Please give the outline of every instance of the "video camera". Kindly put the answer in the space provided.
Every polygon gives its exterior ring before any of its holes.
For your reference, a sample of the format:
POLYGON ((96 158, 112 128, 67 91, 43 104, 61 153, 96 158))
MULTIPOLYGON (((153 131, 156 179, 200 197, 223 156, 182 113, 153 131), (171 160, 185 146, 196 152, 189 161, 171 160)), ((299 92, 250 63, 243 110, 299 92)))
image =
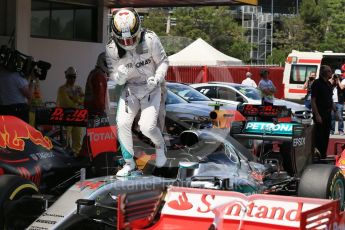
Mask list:
POLYGON ((28 77, 31 73, 35 74, 33 75, 40 80, 45 80, 46 78, 47 73, 51 66, 51 64, 47 62, 39 60, 40 61, 34 61, 33 57, 31 56, 26 55, 14 49, 9 48, 6 46, 1 46, 0 51, 0 66, 2 66, 9 71, 18 72, 24 77, 28 77))
POLYGON ((336 70, 335 70, 334 74, 332 76, 333 80, 340 79, 340 81, 342 77, 341 74, 342 74, 340 70, 338 69, 336 70))

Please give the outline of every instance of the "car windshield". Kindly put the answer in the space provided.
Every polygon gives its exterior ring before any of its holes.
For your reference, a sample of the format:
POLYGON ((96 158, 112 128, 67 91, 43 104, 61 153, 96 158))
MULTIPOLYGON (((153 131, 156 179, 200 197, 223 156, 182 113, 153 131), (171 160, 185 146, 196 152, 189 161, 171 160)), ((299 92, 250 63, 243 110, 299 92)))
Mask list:
POLYGON ((261 92, 256 88, 249 86, 240 85, 236 85, 235 87, 234 85, 234 88, 242 93, 247 97, 254 100, 261 100, 261 92))
POLYGON ((188 101, 192 102, 193 101, 212 101, 208 97, 191 87, 187 85, 181 84, 172 83, 168 83, 167 86, 169 90, 188 101))
POLYGON ((166 101, 165 105, 166 104, 174 104, 189 103, 186 101, 182 98, 173 93, 169 90, 168 91, 166 101))

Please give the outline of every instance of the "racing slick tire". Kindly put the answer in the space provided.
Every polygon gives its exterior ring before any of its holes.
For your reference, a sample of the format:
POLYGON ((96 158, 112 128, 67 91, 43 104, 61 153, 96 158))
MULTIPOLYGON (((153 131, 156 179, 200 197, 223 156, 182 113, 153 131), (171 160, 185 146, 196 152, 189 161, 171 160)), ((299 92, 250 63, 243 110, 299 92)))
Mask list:
POLYGON ((299 182, 298 191, 298 196, 302 197, 306 197, 326 199, 340 199, 340 206, 341 210, 344 210, 345 183, 344 176, 340 168, 333 165, 327 164, 312 164, 307 167, 303 172, 299 182))
MULTIPOLYGON (((14 222, 11 223, 4 217, 13 215, 17 217, 21 215, 17 213, 19 210, 12 209, 13 213, 5 206, 8 201, 13 201, 28 195, 38 194, 39 190, 36 185, 32 182, 24 178, 14 175, 2 175, 0 178, 0 229, 8 230, 15 229, 19 228, 14 226, 9 226, 9 224, 14 224, 14 222)), ((16 221, 16 224, 18 224, 18 217, 16 221)))

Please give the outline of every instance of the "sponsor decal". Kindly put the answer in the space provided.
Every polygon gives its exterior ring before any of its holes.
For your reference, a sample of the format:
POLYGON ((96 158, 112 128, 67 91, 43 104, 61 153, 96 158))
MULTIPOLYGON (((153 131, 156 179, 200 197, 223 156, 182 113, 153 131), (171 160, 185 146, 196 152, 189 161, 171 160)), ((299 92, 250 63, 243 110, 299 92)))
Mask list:
POLYGON ((41 169, 39 165, 36 165, 34 168, 34 172, 30 172, 29 169, 28 169, 24 167, 17 167, 18 174, 22 177, 29 180, 33 181, 36 185, 40 185, 40 181, 41 179, 42 173, 41 169))
POLYGON ((147 65, 151 63, 151 59, 147 59, 142 61, 141 61, 135 64, 136 68, 139 68, 143 66, 147 65))
POLYGON ((29 226, 31 227, 27 230, 47 230, 49 229, 45 227, 33 226, 29 226))
POLYGON ((109 122, 107 117, 100 117, 102 118, 97 118, 93 119, 93 127, 95 127, 106 126, 103 124, 108 124, 108 122, 109 122))
POLYGON ((280 123, 276 124, 269 122, 262 122, 248 121, 246 125, 244 130, 242 131, 245 133, 262 134, 281 135, 285 135, 292 136, 293 132, 293 126, 297 124, 291 123, 280 123))
POLYGON ((114 126, 104 126, 106 127, 88 128, 87 131, 87 135, 89 139, 90 143, 91 150, 93 158, 94 158, 100 154, 106 152, 117 152, 117 146, 116 127, 114 126))
POLYGON ((134 65, 131 63, 127 63, 125 66, 130 69, 131 67, 132 69, 135 64, 136 69, 137 68, 139 68, 146 65, 150 64, 152 62, 150 58, 147 59, 142 61, 140 61, 138 62, 134 64, 134 65))
POLYGON ((93 132, 89 132, 88 135, 91 141, 94 142, 109 140, 115 140, 115 134, 112 132, 99 132, 101 133, 93 132))
POLYGON ((56 221, 49 220, 45 220, 39 219, 34 222, 42 223, 46 224, 53 225, 57 223, 56 221))
POLYGON ((25 148, 25 140, 31 140, 34 144, 39 145, 49 150, 53 148, 51 140, 47 137, 42 135, 42 133, 23 121, 15 117, 11 116, 0 116, 0 148, 9 148, 14 150, 23 151, 25 148))
POLYGON ((75 186, 78 188, 80 188, 82 190, 86 188, 88 188, 92 190, 95 190, 104 185, 106 183, 103 181, 79 181, 81 182, 77 182, 75 186))
POLYGON ((175 200, 168 202, 168 206, 172 208, 172 209, 181 210, 188 210, 192 208, 194 206, 188 200, 186 193, 182 193, 182 194, 178 196, 178 200, 175 200))
MULTIPOLYGON (((300 223, 302 213, 316 208, 334 201, 324 200, 320 200, 304 198, 297 198, 257 194, 248 196, 237 192, 204 190, 200 189, 180 188, 173 187, 169 189, 166 200, 166 204, 163 208, 162 215, 186 216, 190 217, 207 218, 211 219, 215 218, 214 208, 225 205, 224 214, 222 218, 226 220, 240 220, 268 224, 268 223, 281 225, 283 226, 298 227, 300 223)), ((318 212, 320 216, 324 215, 326 213, 318 212)), ((329 209, 326 209, 327 214, 329 209)))
POLYGON ((131 69, 129 68, 133 68, 133 64, 132 63, 128 63, 124 66, 126 66, 126 68, 131 69))
POLYGON ((64 218, 64 216, 62 215, 50 213, 43 213, 42 216, 48 216, 53 217, 64 218))
POLYGON ((293 141, 293 147, 299 147, 305 145, 305 137, 300 137, 298 138, 294 138, 293 141))
POLYGON ((40 159, 45 159, 54 157, 54 153, 52 152, 40 152, 31 154, 30 153, 30 157, 36 161, 40 159))
MULTIPOLYGON (((296 206, 288 209, 279 206, 271 207, 265 204, 261 204, 258 202, 252 201, 247 204, 247 210, 245 215, 249 217, 260 218, 265 219, 278 220, 299 221, 301 212, 303 207, 303 203, 297 202, 296 206)), ((189 202, 186 193, 183 192, 182 194, 178 195, 178 199, 168 202, 168 206, 173 209, 178 210, 189 210, 193 208, 193 204, 189 202)), ((203 194, 200 198, 200 202, 196 203, 196 213, 207 213, 211 212, 211 205, 215 199, 215 195, 203 194)), ((242 204, 243 203, 240 199, 238 202, 230 202, 224 215, 239 217, 243 215, 242 204)))
POLYGON ((36 154, 30 154, 30 156, 33 160, 38 161, 38 156, 37 158, 36 154))

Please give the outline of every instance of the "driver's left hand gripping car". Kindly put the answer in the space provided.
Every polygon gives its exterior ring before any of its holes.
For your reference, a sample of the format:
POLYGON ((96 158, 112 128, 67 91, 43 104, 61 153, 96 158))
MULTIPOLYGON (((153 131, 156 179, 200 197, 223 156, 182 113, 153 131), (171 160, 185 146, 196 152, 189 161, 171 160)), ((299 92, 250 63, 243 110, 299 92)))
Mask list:
POLYGON ((235 138, 254 137, 265 141, 276 140, 283 140, 286 153, 293 157, 300 153, 297 159, 308 158, 301 162, 285 162, 292 164, 289 172, 279 167, 276 161, 264 157, 263 161, 223 130, 215 129, 193 130, 183 132, 180 137, 183 148, 172 150, 176 159, 180 154, 183 159, 191 159, 189 163, 180 163, 180 167, 175 179, 159 177, 155 169, 150 172, 151 176, 137 176, 118 178, 112 176, 82 180, 74 185, 27 228, 31 230, 44 229, 144 229, 189 229, 196 226, 201 229, 326 229, 344 226, 345 215, 341 210, 344 208, 345 180, 340 169, 330 164, 312 164, 308 159, 312 157, 310 152, 301 153, 302 145, 297 140, 307 134, 310 127, 294 123, 274 126, 269 133, 258 134, 253 128, 266 127, 268 124, 248 123, 235 138), (284 132, 277 134, 272 132, 281 128, 284 132), (313 198, 296 197, 296 195, 307 197, 313 198), (277 196, 282 194, 291 196, 277 196))

